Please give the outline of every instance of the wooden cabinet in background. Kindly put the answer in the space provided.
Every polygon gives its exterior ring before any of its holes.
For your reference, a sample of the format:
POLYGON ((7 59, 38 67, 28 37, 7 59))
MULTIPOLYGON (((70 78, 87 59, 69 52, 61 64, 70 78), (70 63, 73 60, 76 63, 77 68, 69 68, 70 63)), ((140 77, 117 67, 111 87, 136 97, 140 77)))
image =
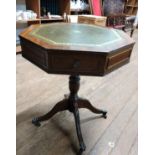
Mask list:
POLYGON ((63 18, 57 18, 57 17, 50 19, 45 16, 48 14, 49 11, 52 15, 58 15, 63 16, 64 13, 69 14, 70 14, 70 0, 62 0, 64 1, 60 0, 26 0, 26 8, 27 10, 31 10, 35 12, 36 14, 37 12, 37 18, 41 20, 37 22, 40 23, 51 22, 62 21, 63 21, 63 18))
MULTIPOLYGON (((73 14, 90 14, 90 11, 89 6, 86 10, 76 9, 71 8, 71 0, 25 0, 26 2, 26 9, 29 10, 33 10, 36 14, 37 12, 37 18, 41 19, 40 20, 40 23, 50 22, 55 21, 59 21, 59 19, 57 18, 51 20, 45 17, 48 13, 49 12, 53 15, 59 15, 63 17, 64 13, 68 15, 73 14)), ((83 3, 87 4, 90 5, 89 4, 88 0, 83 0, 83 3)), ((61 20, 63 20, 62 18, 61 20)))
POLYGON ((127 15, 131 16, 132 15, 136 15, 137 14, 138 6, 138 0, 126 0, 124 9, 124 13, 127 15))

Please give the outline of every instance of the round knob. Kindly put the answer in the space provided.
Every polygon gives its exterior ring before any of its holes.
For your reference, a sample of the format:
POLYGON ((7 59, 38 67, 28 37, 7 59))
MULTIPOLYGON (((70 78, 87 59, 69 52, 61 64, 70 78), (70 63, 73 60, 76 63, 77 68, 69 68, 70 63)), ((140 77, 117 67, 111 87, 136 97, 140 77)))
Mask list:
POLYGON ((73 66, 73 68, 76 68, 80 66, 80 61, 79 60, 75 60, 73 66))

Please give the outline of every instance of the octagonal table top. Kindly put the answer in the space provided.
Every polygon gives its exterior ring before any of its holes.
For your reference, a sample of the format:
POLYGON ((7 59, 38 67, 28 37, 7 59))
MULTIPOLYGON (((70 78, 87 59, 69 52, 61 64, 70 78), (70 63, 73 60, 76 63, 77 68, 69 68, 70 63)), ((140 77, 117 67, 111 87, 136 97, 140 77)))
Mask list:
POLYGON ((126 34, 120 30, 92 25, 85 24, 67 23, 53 23, 55 24, 51 24, 33 25, 31 26, 20 34, 20 36, 24 38, 33 42, 34 43, 47 49, 53 49, 68 50, 85 51, 106 52, 110 52, 113 50, 127 46, 134 43, 134 41, 126 34))

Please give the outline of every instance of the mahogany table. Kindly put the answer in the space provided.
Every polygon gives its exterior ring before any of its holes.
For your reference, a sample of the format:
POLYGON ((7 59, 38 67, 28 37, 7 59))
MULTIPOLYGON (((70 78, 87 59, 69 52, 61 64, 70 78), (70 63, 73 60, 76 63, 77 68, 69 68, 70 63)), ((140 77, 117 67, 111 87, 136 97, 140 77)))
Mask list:
POLYGON ((40 122, 50 119, 56 113, 64 110, 68 110, 74 114, 76 129, 80 147, 81 152, 86 149, 82 136, 80 125, 79 108, 86 108, 93 112, 97 114, 102 114, 105 119, 107 112, 96 108, 86 99, 83 99, 78 96, 78 92, 80 84, 80 75, 98 76, 102 76, 107 74, 116 69, 129 62, 129 61, 134 44, 134 41, 126 34, 122 31, 109 28, 105 28, 97 26, 84 24, 58 23, 53 24, 39 25, 33 25, 25 30, 20 34, 20 38, 22 50, 22 55, 27 59, 48 73, 62 74, 66 74, 70 75, 69 80, 69 84, 70 94, 68 98, 61 101, 56 104, 53 109, 46 114, 45 115, 33 118, 32 123, 37 126, 40 126, 40 122))

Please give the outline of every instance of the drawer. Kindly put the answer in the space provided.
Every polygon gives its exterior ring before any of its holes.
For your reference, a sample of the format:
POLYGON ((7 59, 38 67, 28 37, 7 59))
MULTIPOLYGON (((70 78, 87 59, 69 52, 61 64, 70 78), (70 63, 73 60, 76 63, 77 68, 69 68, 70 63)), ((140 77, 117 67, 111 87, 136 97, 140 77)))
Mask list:
POLYGON ((96 56, 90 55, 92 56, 86 55, 77 55, 63 54, 60 54, 56 55, 52 55, 51 58, 52 61, 49 62, 49 65, 52 70, 55 71, 67 73, 67 72, 78 73, 95 73, 100 72, 101 64, 100 57, 95 55, 96 56))
POLYGON ((22 39, 21 38, 22 51, 22 55, 26 58, 32 62, 36 63, 35 64, 46 68, 47 66, 47 61, 46 54, 42 49, 35 45, 30 42, 26 41, 25 39, 24 43, 22 39))
POLYGON ((128 49, 126 49, 122 51, 118 52, 116 52, 116 53, 112 55, 107 57, 107 65, 106 70, 111 70, 121 66, 125 64, 124 63, 128 62, 129 61, 132 50, 132 48, 128 49))

